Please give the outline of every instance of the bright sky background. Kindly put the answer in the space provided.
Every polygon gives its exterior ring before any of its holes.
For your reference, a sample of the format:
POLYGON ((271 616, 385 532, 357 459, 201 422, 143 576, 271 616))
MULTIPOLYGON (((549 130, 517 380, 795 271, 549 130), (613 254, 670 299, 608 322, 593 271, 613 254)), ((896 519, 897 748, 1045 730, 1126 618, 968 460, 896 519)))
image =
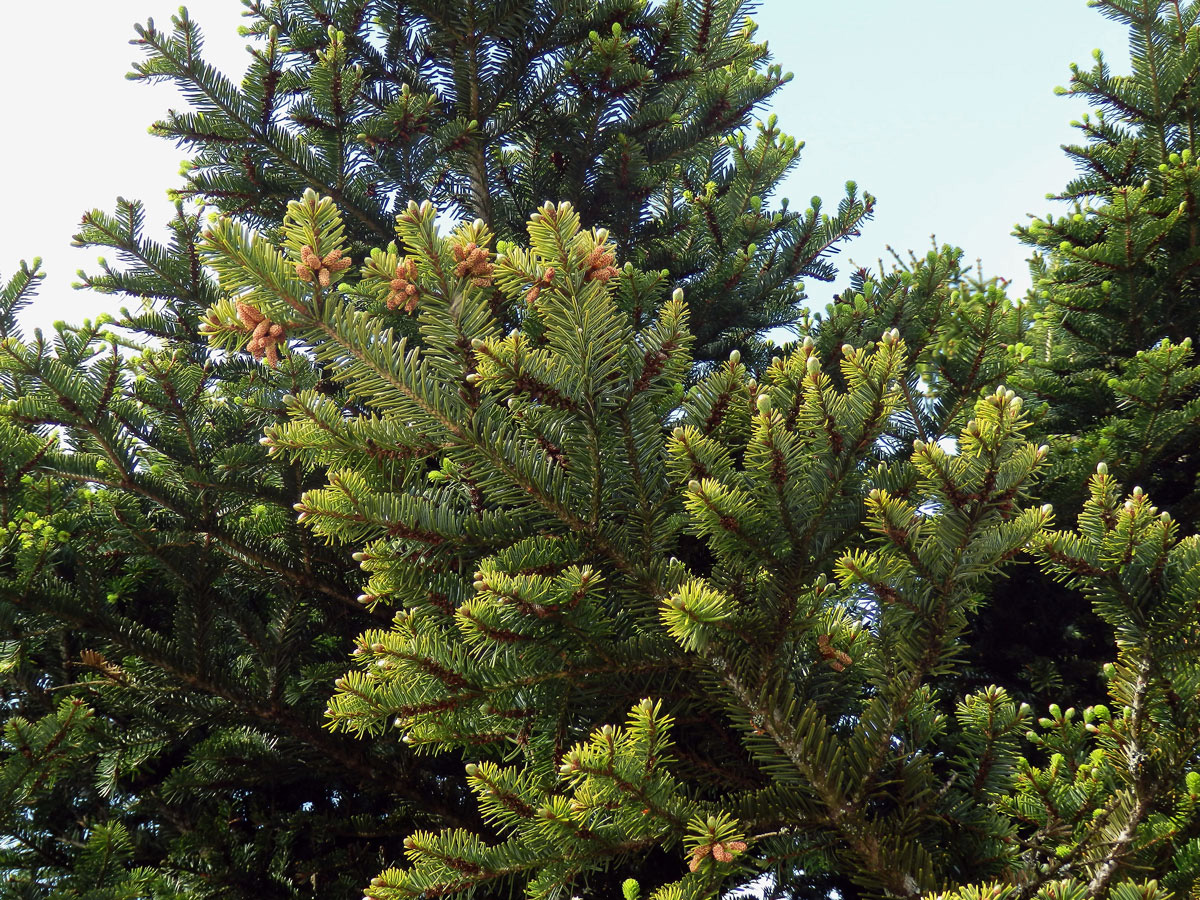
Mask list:
MULTIPOLYGON (((1127 68, 1125 33, 1079 0, 840 0, 763 0, 754 17, 782 67, 797 74, 773 105, 783 129, 807 142, 801 163, 783 192, 801 210, 816 193, 832 206, 849 178, 879 198, 876 219, 842 257, 872 266, 887 245, 925 252, 931 232, 984 260, 985 272, 1011 278, 1016 292, 1028 286, 1024 248, 1009 236, 1014 223, 1051 208, 1044 195, 1063 186, 1072 172, 1058 145, 1073 139, 1069 122, 1084 110, 1051 92, 1067 78, 1068 62, 1089 63, 1092 48, 1101 47, 1119 72, 1127 68)), ((174 90, 124 80, 139 50, 126 42, 134 36, 133 23, 151 16, 166 27, 177 6, 162 0, 61 0, 53 5, 6 2, 4 22, 9 39, 0 58, 0 81, 6 88, 2 158, 7 177, 0 220, 0 275, 8 278, 19 259, 42 255, 48 275, 39 300, 22 318, 29 327, 90 317, 115 306, 108 297, 70 290, 77 268, 94 268, 95 252, 70 247, 70 238, 84 210, 111 207, 116 196, 143 199, 155 230, 172 212, 163 192, 177 183, 182 151, 147 134, 146 127, 169 107, 184 105, 174 90)), ((236 0, 194 0, 188 10, 206 31, 208 61, 239 78, 248 59, 237 31, 242 7, 236 0)), ((813 302, 823 306, 834 288, 810 283, 813 302)))

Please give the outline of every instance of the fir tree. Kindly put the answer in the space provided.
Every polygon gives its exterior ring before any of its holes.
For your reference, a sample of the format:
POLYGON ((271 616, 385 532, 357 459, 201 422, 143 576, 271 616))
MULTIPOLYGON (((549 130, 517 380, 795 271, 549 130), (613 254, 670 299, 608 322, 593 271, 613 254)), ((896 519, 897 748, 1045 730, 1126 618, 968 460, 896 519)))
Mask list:
MULTIPOLYGON (((362 413, 361 400, 341 395, 327 370, 285 350, 284 335, 258 312, 243 309, 244 355, 211 354, 200 333, 203 312, 219 297, 195 250, 200 217, 181 208, 165 245, 145 238, 140 204, 120 200, 115 212, 87 214, 76 240, 115 256, 82 284, 135 303, 132 311, 25 339, 15 329, 15 313, 37 280, 32 269, 12 281, 0 321, 0 383, 3 389, 0 566, 0 690, 2 694, 0 896, 26 897, 85 890, 140 891, 152 896, 299 897, 349 893, 402 851, 401 838, 416 828, 482 825, 455 758, 419 759, 393 743, 369 746, 322 730, 321 714, 350 639, 391 619, 356 602, 360 577, 344 548, 324 546, 296 527, 291 507, 324 476, 267 457, 257 438, 284 413, 283 397, 313 390, 362 413)), ((765 365, 761 331, 799 316, 798 277, 830 277, 829 254, 869 216, 871 200, 850 194, 831 219, 816 201, 801 215, 766 202, 801 150, 769 120, 752 140, 737 131, 784 81, 744 20, 745 3, 474 4, 451 22, 440 4, 346 4, 313 9, 290 4, 255 4, 248 28, 258 39, 247 79, 237 88, 203 62, 200 30, 183 12, 167 33, 147 24, 137 41, 148 53, 137 77, 181 84, 194 110, 169 115, 159 131, 192 149, 179 199, 198 199, 275 234, 288 199, 309 185, 340 198, 355 253, 390 232, 393 211, 409 200, 437 196, 449 216, 476 215, 484 202, 497 229, 521 231, 528 208, 545 196, 571 196, 661 282, 689 283, 693 326, 715 354, 736 345, 765 365), (471 85, 483 88, 478 117, 466 114, 471 85), (463 67, 480 64, 472 82, 463 67)), ((403 278, 393 268, 376 312, 420 341, 400 301, 403 278)), ((653 309, 634 296, 627 311, 644 328, 653 309)))

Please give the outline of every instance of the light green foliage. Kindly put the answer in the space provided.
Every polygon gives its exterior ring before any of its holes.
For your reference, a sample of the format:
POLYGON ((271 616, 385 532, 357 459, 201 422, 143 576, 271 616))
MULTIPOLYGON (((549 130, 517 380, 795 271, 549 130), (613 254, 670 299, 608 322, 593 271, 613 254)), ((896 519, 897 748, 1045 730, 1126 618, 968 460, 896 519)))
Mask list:
POLYGON ((854 272, 849 289, 823 310, 810 314, 801 331, 810 336, 824 359, 839 359, 843 345, 858 346, 879 340, 887 329, 895 329, 904 340, 910 360, 903 388, 903 408, 889 420, 884 446, 891 452, 903 452, 914 439, 934 442, 955 435, 964 425, 981 390, 992 389, 1017 371, 1031 349, 1025 344, 1028 316, 1022 306, 1007 296, 1002 282, 962 268, 963 251, 944 245, 919 257, 897 258, 891 272, 854 272))
MULTIPOLYGON (((752 378, 737 353, 677 393, 690 368, 684 306, 653 277, 609 264, 606 232, 584 230, 570 205, 544 206, 530 219, 528 247, 503 243, 497 257, 468 255, 492 241, 482 222, 439 235, 433 208, 412 204, 397 222, 400 246, 372 256, 358 285, 338 292, 307 284, 307 298, 268 297, 271 273, 297 261, 294 245, 338 234, 333 205, 309 193, 289 212, 286 255, 237 227, 214 224, 205 253, 238 300, 253 297, 267 316, 291 316, 293 340, 334 371, 363 409, 347 419, 311 392, 288 401, 291 421, 267 429, 271 452, 329 468, 326 487, 307 492, 297 508, 306 524, 327 539, 355 543, 370 578, 361 602, 396 607, 393 627, 363 633, 329 708, 331 725, 379 741, 393 729, 421 752, 463 751, 480 760, 466 769, 485 815, 499 827, 499 844, 463 829, 410 837, 410 867, 380 874, 367 893, 381 899, 466 892, 497 881, 519 884, 535 898, 585 888, 592 874, 665 848, 677 861, 638 875, 650 890, 698 896, 763 873, 798 889, 805 870, 842 872, 865 890, 909 897, 937 889, 954 870, 1009 877, 1029 864, 1014 839, 1021 826, 1001 800, 1028 768, 1021 751, 1032 712, 995 687, 964 698, 948 718, 938 684, 958 671, 970 615, 1000 567, 1041 536, 1052 512, 1027 503, 1048 452, 1026 441, 1022 399, 1002 387, 976 399, 951 452, 936 441, 902 438, 915 357, 951 391, 955 333, 1001 309, 993 289, 945 290, 946 268, 912 303, 943 303, 962 314, 955 329, 932 322, 913 355, 896 328, 823 360, 821 329, 752 378), (416 347, 382 328, 384 281, 394 260, 418 288, 416 347), (654 324, 634 328, 625 300, 636 291, 654 300, 654 324), (661 736, 658 709, 677 723, 670 753, 649 750, 661 736), (614 724, 632 704, 636 712, 623 730, 614 724)), ((888 283, 891 305, 919 290, 911 272, 888 283)), ((982 331, 972 352, 1008 366, 982 331)), ((237 324, 219 305, 213 341, 237 324)), ((948 263, 936 254, 914 267, 917 274, 948 263)))
POLYGON ((405 842, 412 868, 387 870, 371 883, 370 894, 382 898, 416 896, 426 891, 441 893, 470 891, 523 870, 538 873, 525 890, 532 897, 553 897, 561 884, 571 882, 590 869, 605 865, 614 854, 638 853, 666 842, 673 844, 686 827, 684 845, 696 861, 693 873, 653 896, 708 896, 730 871, 734 853, 745 849, 744 837, 726 817, 705 815, 704 806, 688 799, 679 782, 668 774, 671 717, 662 714, 661 705, 646 700, 634 706, 624 727, 603 726, 564 754, 556 778, 537 778, 528 771, 487 762, 467 765, 467 774, 486 821, 508 837, 503 843, 490 847, 468 832, 416 833, 405 842))

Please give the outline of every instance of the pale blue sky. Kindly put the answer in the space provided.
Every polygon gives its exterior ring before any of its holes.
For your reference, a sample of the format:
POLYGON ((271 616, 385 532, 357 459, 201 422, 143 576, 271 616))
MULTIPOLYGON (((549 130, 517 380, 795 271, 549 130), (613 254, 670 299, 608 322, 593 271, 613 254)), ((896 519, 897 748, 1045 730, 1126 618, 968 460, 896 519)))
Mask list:
MULTIPOLYGON (((773 105, 783 129, 806 141, 805 157, 783 192, 802 209, 814 193, 834 203, 850 177, 879 198, 877 218, 841 258, 873 265, 886 244, 925 251, 931 232, 985 260, 986 271, 1013 279, 1015 291, 1028 285, 1023 249, 1009 236, 1013 223, 1051 208, 1043 195, 1064 185, 1072 171, 1058 146, 1072 137, 1068 124, 1083 108, 1052 94, 1053 86, 1066 82, 1068 62, 1087 63, 1093 47, 1103 47, 1117 71, 1127 68, 1125 34, 1079 0, 841 0, 764 0, 754 17, 778 61, 797 76, 773 105)), ((11 274, 19 258, 43 255, 50 274, 40 302, 24 318, 29 326, 93 316, 111 306, 107 299, 69 289, 76 269, 92 267, 95 253, 69 248, 69 236, 85 208, 110 208, 117 194, 147 200, 149 222, 156 227, 170 214, 163 190, 176 182, 180 151, 146 134, 146 126, 167 107, 182 104, 171 89, 129 83, 122 78, 138 51, 128 45, 133 23, 152 15, 164 25, 178 4, 164 0, 61 0, 54 21, 48 21, 44 4, 7 4, 4 24, 11 39, 0 57, 0 83, 6 84, 5 188, 0 226, 0 274, 11 274), (53 33, 54 66, 48 64, 44 36, 53 33)), ((188 7, 207 32, 209 59, 228 72, 241 72, 247 59, 236 31, 242 7, 237 0, 195 0, 188 7)), ((822 306, 833 288, 813 283, 808 292, 822 306)))
MULTIPOLYGON (((1128 70, 1127 33, 1079 0, 841 0, 765 0, 755 18, 776 59, 795 79, 782 90, 773 106, 784 130, 807 142, 801 162, 782 192, 802 209, 814 193, 832 204, 849 178, 878 198, 876 218, 844 252, 839 267, 844 281, 847 259, 873 267, 889 244, 901 251, 929 249, 931 235, 965 249, 968 260, 983 259, 985 272, 1012 279, 1011 292, 1023 293, 1029 284, 1026 249, 1010 236, 1013 224, 1056 207, 1044 195, 1062 189, 1074 171, 1059 145, 1075 141, 1069 123, 1087 110, 1079 101, 1053 95, 1054 86, 1067 84, 1069 62, 1090 65, 1093 47, 1102 49, 1117 72, 1128 70)), ((815 282, 807 286, 814 305, 826 304, 833 289, 815 282)))

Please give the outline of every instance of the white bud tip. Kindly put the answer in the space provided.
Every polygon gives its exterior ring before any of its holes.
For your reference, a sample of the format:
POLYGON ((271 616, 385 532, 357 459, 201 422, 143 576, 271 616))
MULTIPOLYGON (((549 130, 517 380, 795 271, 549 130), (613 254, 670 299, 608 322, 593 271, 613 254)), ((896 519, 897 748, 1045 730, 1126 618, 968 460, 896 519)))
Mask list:
POLYGON ((847 343, 842 345, 841 350, 843 356, 852 356, 854 352, 854 348, 851 344, 847 343))
POLYGON ((682 288, 677 288, 673 291, 672 298, 675 302, 682 302, 684 298, 684 293, 682 288))
POLYGON ((1041 512, 1045 515, 1050 516, 1053 512, 1053 508, 1052 504, 1046 503, 1041 508, 1041 512))
POLYGON ((688 490, 693 493, 698 493, 701 489, 701 483, 697 480, 694 479, 689 481, 688 486, 688 490))
POLYGON ((820 362, 815 356, 811 356, 807 361, 807 370, 810 375, 817 375, 820 371, 820 362))
POLYGON ((471 340, 471 345, 473 349, 478 350, 482 349, 485 345, 485 343, 482 339, 476 338, 471 340))
POLYGON ((1104 476, 1108 474, 1108 468, 1106 462, 1099 462, 1096 467, 1096 473, 1099 475, 1104 476))
POLYGON ((758 397, 756 402, 759 412, 765 415, 769 415, 772 410, 772 404, 770 396, 766 394, 763 394, 758 397))
POLYGON ((736 365, 740 362, 741 358, 741 354, 739 350, 735 349, 730 352, 729 357, 729 361, 732 365, 736 365))

